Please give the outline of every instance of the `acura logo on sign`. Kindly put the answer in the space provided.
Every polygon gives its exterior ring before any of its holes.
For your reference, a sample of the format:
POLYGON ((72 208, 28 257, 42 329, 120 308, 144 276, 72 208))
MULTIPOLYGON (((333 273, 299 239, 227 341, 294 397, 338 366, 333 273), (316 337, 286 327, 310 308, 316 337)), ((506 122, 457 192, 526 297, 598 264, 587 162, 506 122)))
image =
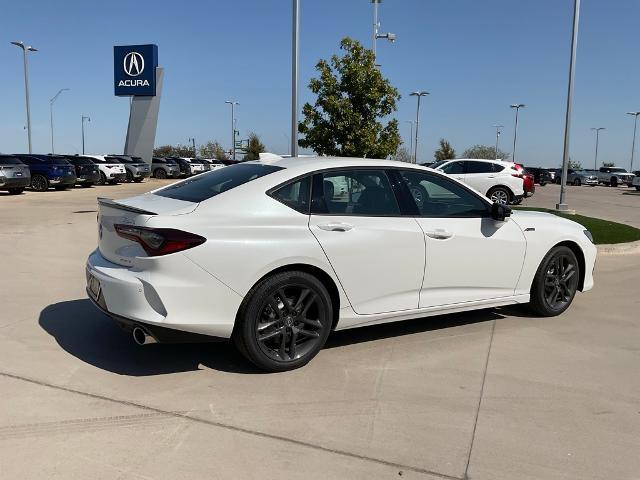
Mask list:
POLYGON ((137 52, 129 52, 124 58, 123 65, 125 73, 130 76, 134 77, 139 75, 143 73, 144 69, 144 59, 142 55, 137 52))

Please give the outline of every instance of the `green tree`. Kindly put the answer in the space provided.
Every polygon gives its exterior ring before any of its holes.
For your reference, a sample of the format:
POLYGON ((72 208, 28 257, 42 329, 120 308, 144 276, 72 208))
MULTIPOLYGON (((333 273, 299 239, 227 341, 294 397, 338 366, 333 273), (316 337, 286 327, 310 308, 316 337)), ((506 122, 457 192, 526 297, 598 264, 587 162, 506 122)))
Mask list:
POLYGON ((602 165, 604 167, 615 167, 615 162, 603 162, 602 165))
POLYGON ((214 159, 221 160, 227 160, 228 156, 226 152, 219 142, 215 141, 209 141, 203 145, 200 145, 199 149, 199 153, 202 158, 214 159))
POLYGON ((300 146, 313 149, 316 153, 322 155, 379 158, 385 158, 396 152, 401 141, 398 131, 398 122, 394 118, 384 125, 380 120, 396 110, 396 103, 400 98, 399 92, 382 75, 376 66, 372 51, 364 48, 360 43, 347 37, 340 42, 340 49, 345 53, 340 57, 334 54, 329 61, 320 60, 315 67, 320 77, 310 79, 309 88, 317 97, 314 105, 306 103, 302 110, 304 119, 299 125, 299 132, 305 136, 298 141, 300 146))
POLYGON ((399 147, 395 154, 394 153, 393 160, 394 160, 407 163, 412 163, 413 161, 413 157, 411 152, 405 147, 400 146, 402 147, 399 147))
POLYGON ((582 167, 581 162, 573 160, 574 159, 569 158, 568 167, 569 169, 578 170, 582 170, 582 167))
POLYGON ((491 146, 481 145, 475 145, 471 147, 464 151, 463 158, 489 159, 491 160, 497 158, 502 160, 506 160, 509 158, 510 154, 499 149, 496 156, 496 151, 495 147, 491 146))
POLYGON ((153 149, 153 156, 164 157, 170 156, 185 157, 191 157, 194 153, 192 147, 180 144, 174 146, 170 145, 164 145, 153 149))
POLYGON ((245 149, 246 153, 243 158, 245 160, 259 160, 259 153, 265 152, 266 149, 264 145, 260 140, 259 136, 255 132, 250 132, 248 140, 248 145, 245 149))
POLYGON ((456 158, 456 154, 455 151, 447 139, 441 138, 439 142, 440 146, 434 153, 434 157, 436 161, 447 160, 456 158))

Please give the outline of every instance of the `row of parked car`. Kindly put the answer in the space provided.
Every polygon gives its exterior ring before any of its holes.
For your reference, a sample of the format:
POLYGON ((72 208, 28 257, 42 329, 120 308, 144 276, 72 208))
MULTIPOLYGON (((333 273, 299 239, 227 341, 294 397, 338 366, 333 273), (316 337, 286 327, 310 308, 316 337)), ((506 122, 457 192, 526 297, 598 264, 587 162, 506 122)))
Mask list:
POLYGON ((169 178, 182 178, 217 169, 238 162, 231 160, 226 160, 208 159, 192 157, 153 157, 152 161, 151 170, 153 177, 162 179, 169 178))
MULTIPOLYGON (((567 174, 567 184, 577 186, 585 185, 592 186, 602 184, 614 187, 621 185, 634 186, 640 191, 640 171, 628 172, 626 169, 618 167, 602 167, 597 170, 591 169, 573 169, 569 168, 567 174)), ((561 184, 562 169, 527 168, 527 170, 535 175, 536 183, 543 185, 547 183, 552 183, 561 184)))
POLYGON ((139 183, 152 175, 157 178, 183 178, 214 169, 224 167, 227 162, 207 159, 174 157, 154 158, 151 166, 140 157, 121 155, 64 155, 42 154, 0 154, 0 189, 13 194, 20 194, 27 188, 41 192, 52 188, 63 190, 78 185, 83 187, 130 182, 139 183))

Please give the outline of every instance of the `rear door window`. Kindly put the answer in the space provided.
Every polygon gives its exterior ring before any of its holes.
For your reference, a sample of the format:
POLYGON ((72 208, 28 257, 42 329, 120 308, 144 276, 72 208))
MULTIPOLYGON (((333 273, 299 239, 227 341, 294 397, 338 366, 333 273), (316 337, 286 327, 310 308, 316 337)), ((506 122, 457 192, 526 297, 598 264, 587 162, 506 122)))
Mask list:
POLYGON ((465 172, 463 162, 452 162, 441 168, 441 169, 444 173, 449 174, 464 174, 465 172))
POLYGON ((282 170, 282 167, 272 165, 256 164, 241 164, 231 166, 227 168, 219 169, 195 177, 187 181, 172 185, 154 193, 156 195, 174 199, 198 203, 253 180, 277 171, 282 170))
POLYGON ((295 210, 301 213, 309 214, 311 181, 311 177, 308 176, 304 178, 280 187, 271 193, 272 197, 277 200, 295 210))
POLYGON ((492 173, 494 170, 492 166, 493 164, 489 162, 467 161, 465 164, 465 173, 469 174, 473 174, 492 173))

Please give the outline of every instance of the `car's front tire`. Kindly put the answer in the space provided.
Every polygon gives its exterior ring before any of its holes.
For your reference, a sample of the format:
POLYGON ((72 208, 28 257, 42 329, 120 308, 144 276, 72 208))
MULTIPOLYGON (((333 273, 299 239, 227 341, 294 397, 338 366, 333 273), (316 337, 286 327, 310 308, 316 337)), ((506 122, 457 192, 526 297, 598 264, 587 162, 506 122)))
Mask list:
POLYGON ((573 185, 576 186, 581 186, 581 180, 577 178, 575 180, 574 178, 573 185))
POLYGON ((580 276, 580 266, 574 253, 571 249, 565 246, 557 246, 550 250, 543 259, 535 275, 531 289, 530 306, 535 313, 547 317, 559 315, 565 311, 571 304, 577 290, 580 276))
POLYGON ((134 180, 133 177, 132 173, 128 170, 126 172, 126 177, 125 182, 130 183, 134 180))
POLYGON ((167 178, 167 174, 165 170, 161 168, 158 168, 154 170, 154 172, 153 176, 156 178, 161 179, 165 179, 167 178))
POLYGON ((17 195, 23 193, 23 191, 26 189, 23 187, 17 187, 13 188, 9 188, 8 190, 9 194, 13 195, 17 195))
POLYGON ((105 185, 107 181, 106 176, 101 170, 99 179, 97 183, 99 185, 105 185))
POLYGON ((272 275, 258 283, 247 295, 240 309, 234 330, 233 339, 238 349, 248 360, 261 369, 272 372, 280 372, 298 368, 309 362, 323 347, 331 330, 333 318, 333 308, 330 296, 324 285, 315 277, 305 272, 297 271, 290 271, 272 275))
POLYGON ((613 187, 617 187, 618 185, 618 179, 616 177, 612 177, 610 180, 610 186, 613 187))

